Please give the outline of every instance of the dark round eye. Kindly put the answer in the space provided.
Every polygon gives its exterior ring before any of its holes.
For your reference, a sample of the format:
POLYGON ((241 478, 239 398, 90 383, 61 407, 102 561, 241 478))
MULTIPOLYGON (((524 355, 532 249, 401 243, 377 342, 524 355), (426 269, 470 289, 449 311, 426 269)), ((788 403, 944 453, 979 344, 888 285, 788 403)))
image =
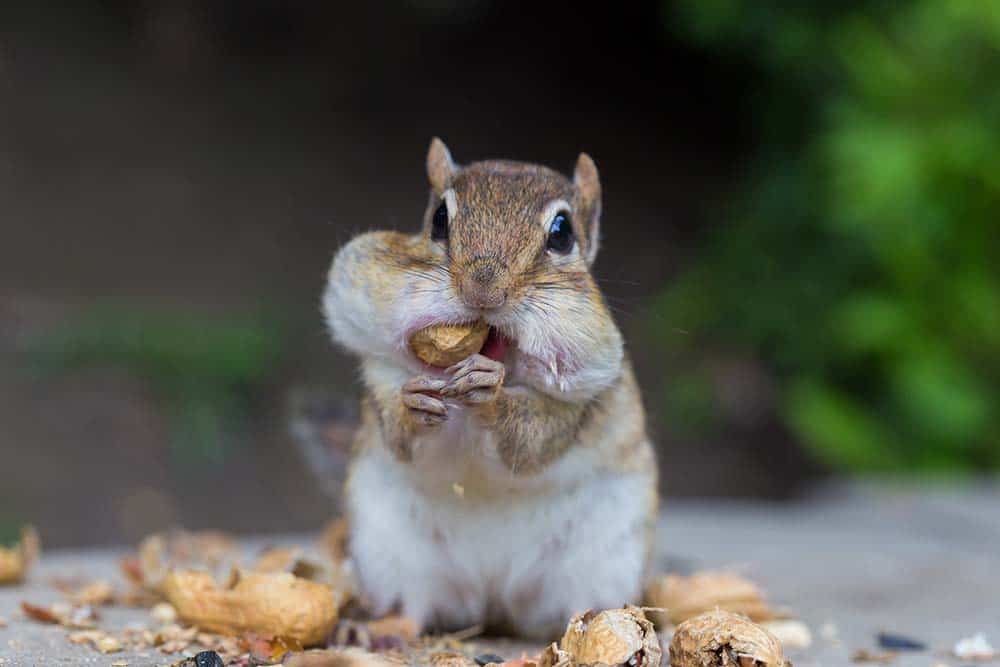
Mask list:
POLYGON ((568 212, 559 212, 553 218, 550 224, 546 248, 560 254, 567 254, 572 250, 574 242, 574 237, 568 212))
POLYGON ((435 211, 432 221, 431 239, 435 240, 446 240, 448 237, 448 211, 446 203, 443 201, 435 211))

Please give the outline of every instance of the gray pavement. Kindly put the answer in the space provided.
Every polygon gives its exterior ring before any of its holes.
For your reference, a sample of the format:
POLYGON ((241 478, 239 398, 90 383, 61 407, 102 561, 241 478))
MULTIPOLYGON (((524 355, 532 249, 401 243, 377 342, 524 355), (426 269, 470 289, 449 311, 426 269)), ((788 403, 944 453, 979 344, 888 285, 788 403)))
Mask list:
MULTIPOLYGON (((814 644, 808 649, 788 652, 797 666, 850 664, 850 654, 858 648, 875 648, 875 635, 883 629, 927 642, 930 651, 901 655, 892 663, 904 667, 929 667, 937 663, 958 667, 968 664, 947 654, 957 639, 983 631, 996 647, 1000 642, 1000 487, 993 485, 970 490, 895 488, 865 486, 839 487, 820 493, 807 501, 790 504, 707 501, 668 502, 660 524, 659 568, 683 572, 724 566, 736 569, 764 586, 773 602, 791 607, 814 632, 814 644)), ((18 609, 21 599, 44 604, 60 597, 46 581, 53 575, 79 574, 119 581, 116 561, 122 550, 47 552, 25 586, 0 588, 0 616, 8 623, 0 632, 0 665, 106 665, 126 661, 130 666, 168 664, 174 660, 158 653, 105 655, 68 643, 65 629, 42 625, 25 619, 18 609)), ((149 620, 144 610, 110 608, 103 612, 102 627, 114 628, 149 620)), ((516 649, 501 642, 498 648, 510 652, 516 649)))

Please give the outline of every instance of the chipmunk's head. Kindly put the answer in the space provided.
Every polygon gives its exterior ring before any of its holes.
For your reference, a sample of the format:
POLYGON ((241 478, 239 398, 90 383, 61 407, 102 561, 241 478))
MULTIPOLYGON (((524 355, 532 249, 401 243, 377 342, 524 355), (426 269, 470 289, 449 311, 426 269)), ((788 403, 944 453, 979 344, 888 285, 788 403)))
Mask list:
POLYGON ((567 399, 591 397, 617 380, 621 372, 624 343, 589 270, 597 253, 601 200, 597 168, 585 153, 579 156, 572 180, 546 167, 506 161, 487 161, 458 166, 441 140, 434 139, 426 159, 431 191, 421 231, 412 235, 390 232, 374 232, 357 237, 337 252, 324 297, 324 311, 336 340, 362 355, 398 362, 416 372, 433 372, 418 360, 408 344, 415 332, 437 324, 461 324, 481 320, 491 325, 481 354, 505 363, 509 383, 523 383, 567 399))
POLYGON ((547 167, 508 161, 482 161, 459 167, 443 142, 435 137, 427 154, 427 170, 431 191, 419 244, 436 268, 437 303, 428 309, 445 315, 445 319, 484 319, 496 330, 483 353, 501 357, 510 343, 516 346, 518 373, 531 373, 556 393, 572 392, 574 381, 589 384, 591 371, 616 375, 622 358, 622 341, 590 272, 598 248, 601 207, 601 189, 596 165, 584 152, 578 157, 572 180, 547 167))
POLYGON ((444 143, 435 137, 427 155, 427 168, 431 189, 430 200, 424 219, 424 232, 434 251, 447 262, 460 298, 472 309, 499 310, 524 295, 524 291, 553 279, 571 280, 587 273, 597 253, 601 198, 600 185, 596 166, 588 155, 582 153, 577 160, 573 181, 547 167, 507 161, 484 161, 461 167, 456 165, 444 143))

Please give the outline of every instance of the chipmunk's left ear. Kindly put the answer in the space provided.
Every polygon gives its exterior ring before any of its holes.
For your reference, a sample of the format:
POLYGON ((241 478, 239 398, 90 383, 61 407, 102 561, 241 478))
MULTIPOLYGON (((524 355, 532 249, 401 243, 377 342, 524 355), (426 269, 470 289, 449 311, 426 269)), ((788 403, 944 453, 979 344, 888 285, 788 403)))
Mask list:
POLYGON ((449 149, 440 138, 434 137, 431 142, 426 159, 426 166, 429 181, 435 193, 440 196, 449 186, 452 178, 458 170, 452 159, 449 149))
POLYGON ((585 153, 581 153, 577 160, 574 172, 574 183, 579 200, 579 212, 582 216, 581 221, 584 225, 586 230, 586 246, 584 250, 584 256, 588 264, 592 264, 596 256, 599 244, 599 236, 601 209, 601 187, 597 168, 591 157, 585 153))

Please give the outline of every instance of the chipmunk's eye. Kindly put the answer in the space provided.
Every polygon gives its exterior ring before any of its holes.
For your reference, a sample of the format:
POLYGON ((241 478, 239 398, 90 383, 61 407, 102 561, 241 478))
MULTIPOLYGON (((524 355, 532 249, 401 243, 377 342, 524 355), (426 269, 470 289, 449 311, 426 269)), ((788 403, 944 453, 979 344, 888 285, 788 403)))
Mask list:
POLYGON ((448 211, 446 203, 442 202, 436 210, 433 217, 432 222, 431 238, 434 240, 446 240, 448 237, 448 211))
POLYGON ((567 254, 572 250, 574 242, 574 237, 568 212, 559 212, 553 218, 550 224, 546 248, 560 254, 567 254))

